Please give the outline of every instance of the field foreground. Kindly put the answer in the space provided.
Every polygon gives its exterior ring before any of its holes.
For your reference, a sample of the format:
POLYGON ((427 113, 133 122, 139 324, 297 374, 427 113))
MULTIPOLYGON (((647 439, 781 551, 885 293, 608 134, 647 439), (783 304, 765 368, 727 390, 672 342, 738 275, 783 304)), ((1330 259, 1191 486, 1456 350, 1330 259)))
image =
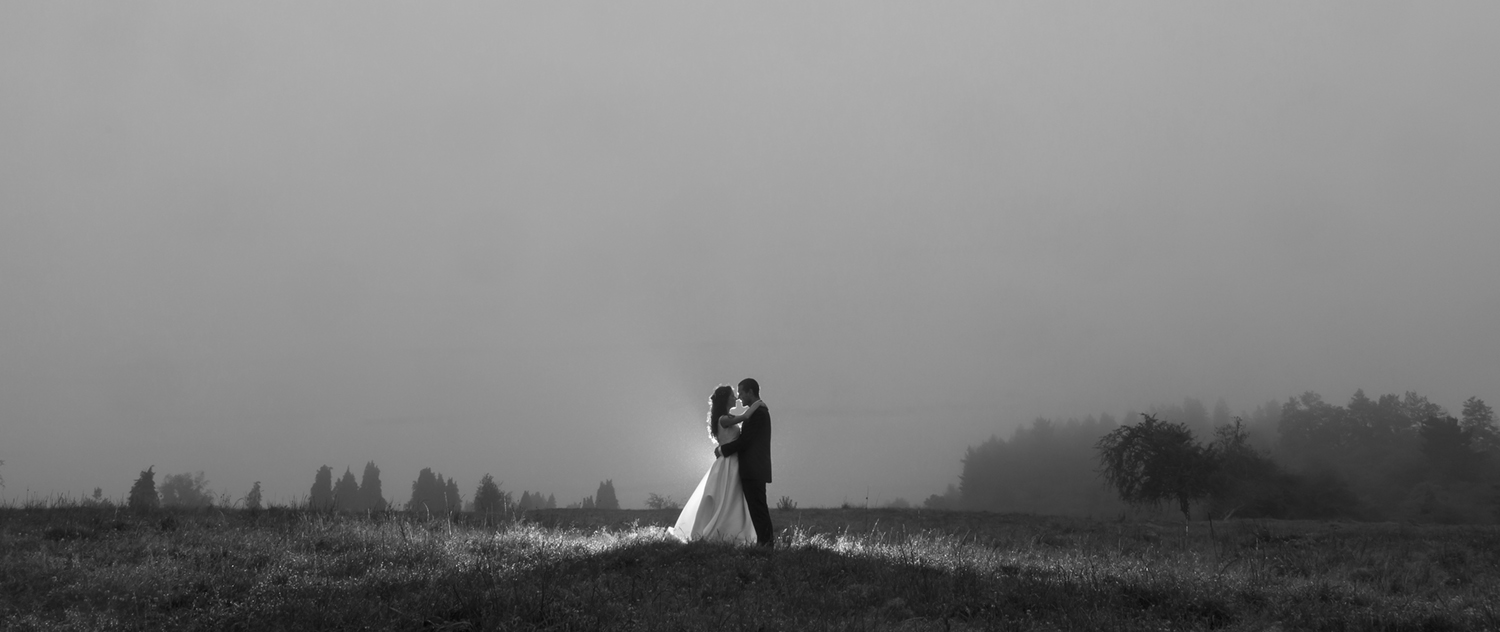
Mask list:
POLYGON ((676 511, 553 510, 529 513, 522 519, 426 519, 406 514, 336 515, 283 509, 172 511, 143 515, 88 508, 0 508, 0 630, 189 629, 761 629, 784 630, 857 629, 930 630, 1005 629, 1453 630, 1500 629, 1500 528, 1262 521, 1207 525, 1120 522, 963 512, 839 509, 772 511, 779 535, 776 551, 703 543, 682 545, 663 533, 676 511))

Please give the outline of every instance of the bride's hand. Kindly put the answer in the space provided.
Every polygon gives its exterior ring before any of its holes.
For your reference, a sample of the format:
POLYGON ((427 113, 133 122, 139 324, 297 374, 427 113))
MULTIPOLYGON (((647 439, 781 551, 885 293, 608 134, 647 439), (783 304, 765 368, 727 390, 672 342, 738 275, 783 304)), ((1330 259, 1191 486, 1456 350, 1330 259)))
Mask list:
POLYGON ((762 405, 763 401, 757 401, 740 414, 736 415, 725 415, 720 417, 720 425, 725 427, 737 425, 749 418, 756 409, 762 405))

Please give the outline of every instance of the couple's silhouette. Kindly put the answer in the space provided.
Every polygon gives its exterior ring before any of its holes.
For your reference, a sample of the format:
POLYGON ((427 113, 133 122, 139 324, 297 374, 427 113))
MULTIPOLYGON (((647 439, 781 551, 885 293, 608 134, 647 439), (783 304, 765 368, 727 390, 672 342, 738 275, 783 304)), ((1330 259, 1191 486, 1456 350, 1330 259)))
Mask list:
POLYGON ((709 432, 717 445, 714 450, 716 459, 685 504, 677 522, 671 529, 672 534, 683 541, 704 540, 751 543, 769 547, 774 542, 765 486, 771 482, 770 440, 771 424, 768 408, 759 395, 759 386, 756 380, 748 378, 738 383, 738 399, 742 407, 730 408, 737 395, 729 386, 719 386, 711 395, 708 419, 709 432))

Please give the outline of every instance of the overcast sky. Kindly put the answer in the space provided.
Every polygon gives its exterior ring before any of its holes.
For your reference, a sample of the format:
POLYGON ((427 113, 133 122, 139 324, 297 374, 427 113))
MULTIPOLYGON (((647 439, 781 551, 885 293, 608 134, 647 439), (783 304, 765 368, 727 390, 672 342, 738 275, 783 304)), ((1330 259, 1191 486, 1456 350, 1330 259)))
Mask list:
POLYGON ((1312 389, 1341 404, 1353 393, 1420 392, 1455 412, 1470 395, 1500 404, 1500 43, 1496 2, 1014 3, 421 3, 8 3, 0 4, 0 456, 5 498, 91 491, 122 498, 138 471, 204 472, 214 490, 241 496, 258 479, 272 503, 301 499, 319 467, 382 467, 385 495, 403 503, 421 466, 457 479, 466 498, 486 472, 512 491, 543 490, 567 505, 613 478, 623 504, 640 507, 649 492, 686 497, 712 459, 702 421, 714 386, 757 377, 774 418, 772 499, 787 494, 805 506, 921 499, 956 481, 964 448, 1038 417, 1081 417, 1222 396, 1236 413, 1312 389))

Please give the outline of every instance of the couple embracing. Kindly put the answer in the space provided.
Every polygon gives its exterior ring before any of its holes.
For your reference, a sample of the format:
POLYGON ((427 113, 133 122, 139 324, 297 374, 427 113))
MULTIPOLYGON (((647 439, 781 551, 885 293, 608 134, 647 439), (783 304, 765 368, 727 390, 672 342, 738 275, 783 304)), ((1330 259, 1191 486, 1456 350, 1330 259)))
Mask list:
POLYGON ((770 438, 771 424, 768 408, 760 397, 757 380, 747 378, 738 383, 738 394, 728 386, 718 386, 709 400, 708 428, 716 446, 714 452, 716 459, 685 504, 677 522, 669 531, 683 541, 708 540, 772 546, 773 534, 766 494, 766 485, 771 482, 770 438), (730 408, 737 397, 741 406, 730 408))

